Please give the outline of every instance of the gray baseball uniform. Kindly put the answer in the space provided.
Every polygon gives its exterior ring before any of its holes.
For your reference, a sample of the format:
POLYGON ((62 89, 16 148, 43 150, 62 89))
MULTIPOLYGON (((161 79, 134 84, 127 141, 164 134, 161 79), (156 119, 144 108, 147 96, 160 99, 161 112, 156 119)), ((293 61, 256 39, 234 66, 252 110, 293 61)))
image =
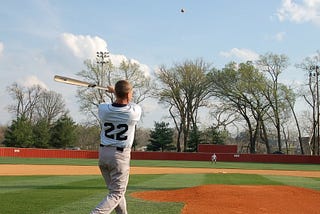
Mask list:
POLYGON ((99 104, 99 116, 101 123, 101 142, 99 152, 99 167, 108 188, 109 192, 105 198, 100 203, 90 214, 108 214, 115 210, 117 214, 127 214, 125 195, 126 190, 129 178, 130 164, 130 153, 134 138, 135 127, 141 116, 141 109, 138 105, 130 103, 125 105, 123 104, 99 104))

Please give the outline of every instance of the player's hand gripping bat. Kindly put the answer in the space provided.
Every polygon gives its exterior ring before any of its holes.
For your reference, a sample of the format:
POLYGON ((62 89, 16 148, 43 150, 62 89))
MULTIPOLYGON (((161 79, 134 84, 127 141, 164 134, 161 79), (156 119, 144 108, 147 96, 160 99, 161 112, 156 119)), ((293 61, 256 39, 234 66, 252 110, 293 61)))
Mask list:
POLYGON ((113 92, 113 87, 109 86, 105 87, 83 81, 82 81, 75 79, 67 77, 56 75, 55 74, 54 79, 55 81, 63 83, 68 84, 79 86, 91 88, 94 88, 104 90, 109 92, 113 92))

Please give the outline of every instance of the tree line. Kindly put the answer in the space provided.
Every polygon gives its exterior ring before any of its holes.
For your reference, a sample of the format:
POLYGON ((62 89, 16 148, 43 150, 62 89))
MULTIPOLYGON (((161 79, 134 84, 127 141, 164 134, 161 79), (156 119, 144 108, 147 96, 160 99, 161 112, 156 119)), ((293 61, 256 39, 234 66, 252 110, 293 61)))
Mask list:
MULTIPOLYGON (((316 56, 306 58, 295 67, 308 75, 304 83, 297 87, 284 84, 279 79, 290 64, 287 56, 271 53, 261 54, 258 60, 239 63, 231 62, 225 65, 222 69, 218 69, 201 59, 188 60, 169 66, 161 65, 154 75, 146 75, 138 63, 132 60, 124 61, 117 67, 109 59, 102 64, 97 60, 88 60, 84 61, 85 69, 76 74, 82 79, 100 85, 110 85, 120 79, 127 79, 133 84, 134 92, 134 102, 141 103, 148 98, 154 98, 167 109, 174 128, 169 128, 169 124, 163 121, 155 123, 154 130, 150 130, 150 135, 139 142, 135 141, 135 146, 148 142, 146 148, 152 151, 196 151, 198 143, 243 143, 249 153, 255 153, 260 152, 271 153, 275 151, 288 153, 292 144, 296 145, 301 154, 319 155, 319 114, 318 69, 317 65, 320 60, 320 54, 318 51, 316 56), (296 109, 296 101, 302 98, 308 106, 299 115, 296 109), (205 127, 200 115, 201 110, 208 110, 207 119, 212 121, 209 127, 205 127), (237 130, 235 137, 231 138, 230 126, 237 130)), ((8 108, 16 117, 11 126, 18 122, 25 121, 31 122, 34 126, 41 121, 45 121, 52 132, 58 121, 67 120, 72 124, 72 119, 67 117, 67 112, 61 99, 61 95, 48 91, 43 91, 36 87, 23 91, 17 84, 13 84, 8 90, 14 99, 15 103, 8 108)), ((97 112, 97 106, 104 101, 113 101, 113 96, 100 90, 92 90, 85 88, 78 88, 77 95, 81 111, 88 116, 88 127, 99 127, 97 112)))
POLYGON ((8 106, 8 111, 13 114, 15 119, 11 123, 11 124, 4 132, 4 139, 2 143, 6 146, 30 148, 30 147, 43 148, 65 148, 74 144, 76 140, 76 135, 75 130, 76 126, 74 121, 68 115, 62 95, 55 92, 47 90, 38 85, 28 87, 24 87, 16 83, 14 83, 6 89, 14 101, 14 103, 8 106))

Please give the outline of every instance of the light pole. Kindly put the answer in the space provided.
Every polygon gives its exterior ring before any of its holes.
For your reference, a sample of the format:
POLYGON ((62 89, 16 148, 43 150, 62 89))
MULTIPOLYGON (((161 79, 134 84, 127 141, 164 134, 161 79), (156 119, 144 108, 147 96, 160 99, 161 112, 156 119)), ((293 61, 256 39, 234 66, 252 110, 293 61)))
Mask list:
POLYGON ((109 57, 109 51, 103 51, 105 52, 101 51, 98 51, 97 54, 97 63, 102 65, 101 66, 101 67, 103 71, 103 65, 107 63, 108 63, 107 57, 108 59, 109 57))
MULTIPOLYGON (((97 64, 100 64, 101 66, 101 71, 100 73, 101 77, 101 81, 100 85, 104 85, 103 86, 107 85, 105 80, 106 76, 104 69, 104 64, 108 63, 107 57, 108 59, 109 57, 109 52, 105 51, 106 52, 100 51, 95 53, 97 58, 96 57, 97 64)), ((100 101, 99 101, 100 103, 105 101, 104 96, 106 95, 100 89, 99 91, 100 101)))
POLYGON ((108 52, 104 51, 106 52, 98 51, 100 52, 96 52, 97 56, 96 54, 97 58, 97 63, 101 63, 102 64, 107 63, 106 58, 110 57, 109 56, 109 52, 107 51, 108 52))
POLYGON ((108 59, 109 57, 109 52, 107 51, 108 52, 98 51, 100 52, 96 52, 97 59, 95 60, 98 62, 96 63, 101 65, 101 85, 106 85, 105 79, 104 68, 104 64, 108 63, 107 57, 108 59))
MULTIPOLYGON (((310 69, 315 71, 315 73, 313 75, 315 76, 316 92, 316 105, 317 117, 317 121, 315 125, 317 126, 317 140, 314 139, 314 153, 317 153, 319 156, 320 146, 319 140, 320 132, 320 126, 319 122, 320 117, 319 106, 320 105, 319 100, 319 74, 318 69, 319 71, 319 66, 317 65, 313 66, 311 66, 310 69), (316 147, 316 143, 317 141, 317 145, 316 147), (316 149, 317 147, 317 151, 316 149)), ((310 70, 310 72, 310 77, 312 74, 310 70)), ((314 138, 316 137, 314 134, 314 138)), ((314 129, 316 128, 315 126, 314 129)), ((315 134, 315 129, 314 132, 315 134)))

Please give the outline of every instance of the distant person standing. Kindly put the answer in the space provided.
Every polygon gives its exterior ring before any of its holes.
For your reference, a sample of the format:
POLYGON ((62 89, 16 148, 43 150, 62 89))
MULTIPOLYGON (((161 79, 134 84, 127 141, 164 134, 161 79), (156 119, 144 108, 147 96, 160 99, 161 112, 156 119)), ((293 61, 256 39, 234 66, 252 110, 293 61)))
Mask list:
POLYGON ((213 163, 213 161, 216 165, 217 157, 215 153, 214 153, 211 158, 211 163, 213 163))
POLYGON ((141 116, 141 107, 136 104, 131 103, 132 97, 132 87, 128 81, 124 80, 120 80, 115 85, 115 87, 108 87, 108 92, 114 93, 116 98, 115 103, 103 103, 99 105, 98 112, 101 125, 101 142, 99 152, 99 168, 109 191, 105 198, 91 211, 91 214, 110 214, 114 209, 117 214, 128 214, 125 196, 129 178, 131 152, 131 148, 134 140, 135 127, 141 116))

